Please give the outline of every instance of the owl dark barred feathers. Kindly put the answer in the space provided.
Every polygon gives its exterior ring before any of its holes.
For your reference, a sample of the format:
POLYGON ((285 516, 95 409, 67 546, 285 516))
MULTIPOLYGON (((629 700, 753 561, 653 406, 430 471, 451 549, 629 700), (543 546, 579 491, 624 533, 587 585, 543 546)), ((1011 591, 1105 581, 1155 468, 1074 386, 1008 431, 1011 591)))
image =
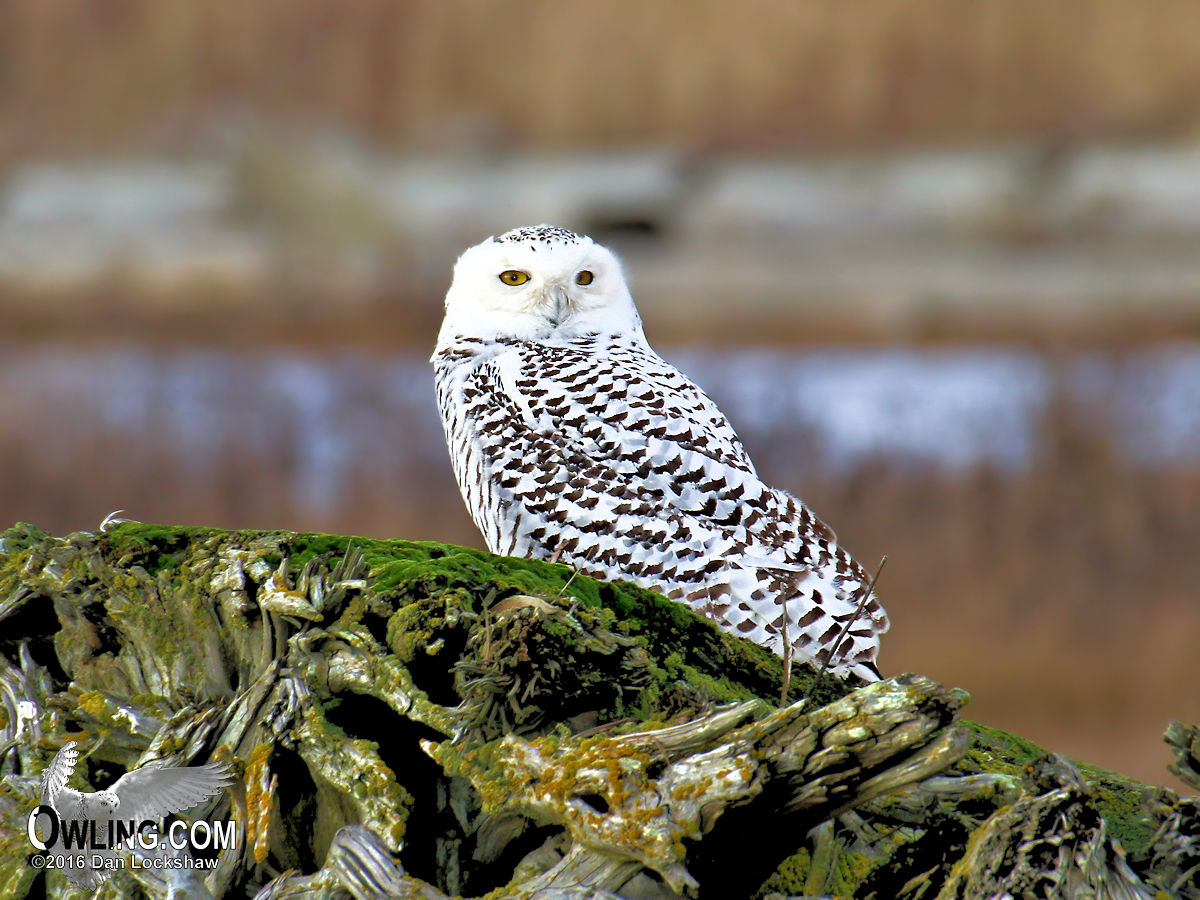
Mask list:
POLYGON ((830 661, 830 671, 873 681, 880 634, 888 629, 887 615, 872 595, 836 649, 833 645, 870 589, 866 573, 836 542, 834 534, 799 499, 760 480, 731 424, 704 392, 650 349, 616 256, 589 238, 558 227, 519 228, 468 249, 457 261, 433 358, 440 410, 455 474, 469 511, 493 553, 554 559, 597 577, 629 580, 684 602, 728 630, 782 653, 785 629, 797 660, 830 661))

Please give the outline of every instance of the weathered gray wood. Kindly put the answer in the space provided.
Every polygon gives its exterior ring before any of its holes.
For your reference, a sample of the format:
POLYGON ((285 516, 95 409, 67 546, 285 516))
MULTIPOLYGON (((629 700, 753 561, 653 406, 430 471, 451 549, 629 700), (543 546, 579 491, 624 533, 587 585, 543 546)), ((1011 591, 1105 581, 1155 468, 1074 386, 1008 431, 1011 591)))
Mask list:
POLYGON ((470 746, 425 742, 426 751, 450 773, 469 778, 484 799, 484 810, 492 814, 514 813, 567 828, 574 843, 565 859, 530 883, 539 887, 581 883, 612 890, 619 887, 642 866, 652 869, 677 893, 686 894, 700 887, 686 868, 687 844, 709 833, 726 808, 763 802, 763 816, 785 827, 789 815, 808 811, 821 819, 944 769, 965 754, 967 741, 962 729, 948 729, 962 698, 919 676, 904 676, 864 688, 806 715, 803 701, 758 717, 766 705, 759 701, 741 704, 672 728, 659 740, 657 729, 579 741, 527 741, 510 736, 503 739, 482 765, 470 746), (768 798, 766 789, 778 780, 784 793, 768 798))
MULTIPOLYGON (((195 813, 238 821, 246 839, 210 872, 149 870, 110 877, 99 896, 115 899, 137 888, 154 897, 377 898, 440 900, 456 894, 572 900, 666 900, 692 896, 964 898, 1038 896, 1200 898, 1200 801, 1073 766, 1015 738, 956 720, 967 695, 911 674, 777 708, 779 664, 647 594, 616 586, 603 609, 600 586, 580 578, 592 605, 566 594, 563 568, 508 561, 461 549, 282 534, 194 532, 128 524, 109 534, 53 538, 22 528, 0 534, 0 818, 6 834, 22 836, 44 765, 66 739, 79 740, 91 763, 109 771, 90 790, 136 764, 230 762, 238 784, 195 813)), ((39 875, 25 863, 31 847, 19 836, 0 844, 0 896, 23 897, 39 875)), ((1200 785, 1198 729, 1174 722, 1167 735, 1180 779, 1200 785)), ((66 880, 53 871, 45 876, 48 895, 67 896, 66 880)))

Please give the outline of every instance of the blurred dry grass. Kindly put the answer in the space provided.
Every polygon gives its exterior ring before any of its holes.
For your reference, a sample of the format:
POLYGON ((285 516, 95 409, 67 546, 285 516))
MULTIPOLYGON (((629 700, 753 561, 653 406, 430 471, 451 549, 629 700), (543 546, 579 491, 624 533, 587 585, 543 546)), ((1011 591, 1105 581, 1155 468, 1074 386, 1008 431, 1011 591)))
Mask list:
MULTIPOLYGON (((970 716, 1027 735, 1060 752, 1157 782, 1169 782, 1161 731, 1172 717, 1200 721, 1195 668, 1196 635, 1200 634, 1200 503, 1200 471, 1193 468, 1135 468, 1119 460, 1082 416, 1094 413, 1060 403, 1046 418, 1036 465, 1025 475, 916 473, 880 462, 843 479, 789 483, 781 472, 768 475, 803 496, 836 528, 843 542, 867 565, 890 555, 880 588, 894 622, 881 656, 885 672, 918 671, 975 692, 970 716)), ((86 414, 70 409, 31 411, 0 435, 0 520, 26 519, 55 532, 95 528, 104 514, 121 506, 139 520, 304 530, 444 540, 480 546, 480 538, 464 511, 448 465, 400 444, 418 439, 404 423, 389 422, 377 437, 395 450, 395 464, 361 461, 326 512, 315 512, 296 500, 298 461, 294 446, 262 443, 259 419, 281 413, 264 407, 214 450, 199 472, 180 461, 185 449, 158 436, 89 431, 86 414)), ((170 414, 166 408, 150 410, 150 421, 170 414)), ((369 391, 351 402, 371 404, 369 391)), ((265 429, 288 433, 287 422, 265 429)))
POLYGON ((347 129, 390 147, 582 147, 655 142, 705 151, 753 151, 1020 139, 1066 142, 1095 138, 1193 136, 1200 125, 1200 6, 1185 0, 1073 0, 1048 4, 1042 0, 901 0, 715 3, 570 2, 534 0, 505 4, 424 0, 297 0, 245 3, 234 0, 12 0, 0 5, 0 161, 46 154, 85 154, 190 147, 239 116, 347 129))

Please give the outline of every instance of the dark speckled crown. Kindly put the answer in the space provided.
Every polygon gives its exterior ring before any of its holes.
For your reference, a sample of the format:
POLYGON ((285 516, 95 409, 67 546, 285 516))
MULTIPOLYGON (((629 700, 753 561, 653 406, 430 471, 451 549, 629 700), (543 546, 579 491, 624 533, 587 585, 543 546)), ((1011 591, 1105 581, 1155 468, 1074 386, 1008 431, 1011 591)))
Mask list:
POLYGON ((543 225, 522 227, 511 230, 493 239, 496 243, 523 243, 534 242, 572 244, 578 244, 581 240, 581 236, 565 228, 543 224, 543 225))

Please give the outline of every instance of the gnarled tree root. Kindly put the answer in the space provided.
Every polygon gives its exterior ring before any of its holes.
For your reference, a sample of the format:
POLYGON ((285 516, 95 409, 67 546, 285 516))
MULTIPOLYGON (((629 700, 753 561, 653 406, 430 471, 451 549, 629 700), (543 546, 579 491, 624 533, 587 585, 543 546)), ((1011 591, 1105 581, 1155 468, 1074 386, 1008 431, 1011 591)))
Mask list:
MULTIPOLYGON (((110 876, 99 896, 149 895, 368 898, 527 897, 587 900, 791 896, 848 896, 920 900, 1032 895, 1200 898, 1200 802, 1061 760, 1011 736, 955 719, 966 694, 908 674, 855 690, 827 679, 820 696, 775 708, 782 675, 778 660, 651 593, 574 576, 564 567, 500 558, 462 548, 310 535, 163 528, 129 523, 105 533, 53 538, 24 525, 0 534, 0 895, 69 895, 62 873, 31 868, 25 828, 45 765, 67 739, 81 743, 76 788, 101 790, 134 765, 228 762, 239 777, 235 787, 192 811, 197 818, 235 820, 244 837, 208 870, 128 869, 110 876)), ((1197 784, 1197 730, 1175 723, 1168 734, 1180 779, 1197 784)), ((813 673, 796 670, 794 688, 808 690, 813 673)))

